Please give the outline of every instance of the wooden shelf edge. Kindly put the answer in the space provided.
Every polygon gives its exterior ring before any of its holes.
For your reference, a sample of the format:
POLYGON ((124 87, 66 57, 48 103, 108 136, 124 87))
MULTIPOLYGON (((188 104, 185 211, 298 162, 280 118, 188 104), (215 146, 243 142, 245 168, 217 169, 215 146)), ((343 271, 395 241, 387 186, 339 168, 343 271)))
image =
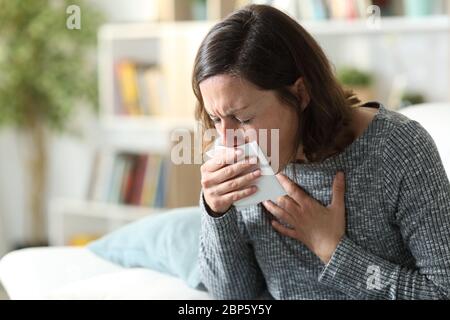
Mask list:
POLYGON ((50 211, 54 214, 60 214, 92 218, 103 218, 109 220, 131 221, 152 215, 164 213, 166 211, 171 209, 167 208, 150 208, 117 204, 89 201, 59 198, 60 199, 53 199, 50 204, 50 211))

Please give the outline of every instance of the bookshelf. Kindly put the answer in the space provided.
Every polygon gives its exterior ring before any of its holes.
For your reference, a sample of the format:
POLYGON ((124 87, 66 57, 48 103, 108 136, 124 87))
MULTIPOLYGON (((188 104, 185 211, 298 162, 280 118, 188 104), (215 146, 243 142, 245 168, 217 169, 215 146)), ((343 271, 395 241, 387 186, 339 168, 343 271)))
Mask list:
POLYGON ((49 241, 52 246, 61 246, 70 245, 75 235, 95 238, 114 230, 126 224, 145 217, 151 214, 155 214, 163 211, 156 209, 110 204, 103 202, 86 201, 70 199, 56 199, 51 202, 49 210, 49 241))
MULTIPOLYGON (((75 242, 74 238, 94 239, 126 224, 149 215, 171 208, 198 205, 200 190, 200 164, 190 164, 174 165, 170 159, 172 147, 176 144, 175 135, 188 132, 193 136, 198 128, 194 117, 195 99, 190 87, 190 76, 196 50, 207 30, 206 25, 194 23, 165 23, 125 24, 111 24, 102 26, 98 33, 98 72, 100 108, 99 117, 100 132, 92 165, 91 179, 85 200, 55 199, 51 202, 49 213, 49 236, 51 245, 60 246, 69 245, 75 242), (140 86, 138 73, 141 66, 143 74, 149 73, 150 77, 145 79, 145 86, 140 86), (154 97, 144 103, 142 93, 153 93, 154 97), (143 111, 152 109, 157 112, 143 111)), ((191 152, 194 145, 191 140, 191 152)))
POLYGON ((186 21, 191 20, 220 20, 230 13, 236 8, 245 5, 251 1, 233 0, 159 0, 158 3, 159 12, 158 13, 160 22, 186 21))
POLYGON ((340 20, 314 21, 306 21, 301 24, 313 34, 317 36, 328 36, 339 35, 343 36, 362 35, 377 35, 397 33, 423 33, 447 31, 449 30, 450 24, 449 16, 445 15, 434 15, 418 19, 414 19, 396 16, 383 18, 378 28, 371 28, 367 26, 367 21, 364 19, 340 20))
MULTIPOLYGON (((159 12, 159 22, 114 24, 105 25, 98 31, 98 70, 100 109, 99 120, 101 134, 98 138, 98 153, 110 158, 117 154, 128 155, 147 155, 168 156, 174 142, 170 139, 173 132, 188 130, 194 134, 197 125, 193 118, 195 101, 190 85, 193 62, 200 42, 212 26, 236 7, 246 4, 250 1, 206 0, 206 20, 192 21, 192 15, 187 6, 188 0, 162 0, 168 5, 164 7, 165 12, 159 12), (142 67, 145 74, 148 70, 152 76, 159 77, 156 82, 163 85, 164 99, 156 97, 151 98, 159 108, 157 112, 127 112, 123 105, 123 88, 118 82, 118 65, 123 62, 133 63, 135 69, 142 67)), ((168 186, 164 205, 159 207, 136 205, 137 201, 130 203, 113 202, 104 198, 92 196, 92 182, 86 200, 56 199, 51 202, 49 213, 49 235, 51 245, 67 245, 74 234, 100 236, 137 219, 175 207, 197 205, 200 189, 199 165, 187 166, 171 167, 171 177, 167 182, 168 186)), ((298 18, 304 27, 316 37, 326 39, 346 39, 352 37, 369 39, 373 36, 400 35, 412 36, 439 33, 450 34, 449 6, 435 14, 416 18, 394 15, 384 17, 378 28, 367 27, 367 20, 361 17, 345 18, 308 19, 298 18)), ((134 100, 142 100, 135 95, 134 100)))

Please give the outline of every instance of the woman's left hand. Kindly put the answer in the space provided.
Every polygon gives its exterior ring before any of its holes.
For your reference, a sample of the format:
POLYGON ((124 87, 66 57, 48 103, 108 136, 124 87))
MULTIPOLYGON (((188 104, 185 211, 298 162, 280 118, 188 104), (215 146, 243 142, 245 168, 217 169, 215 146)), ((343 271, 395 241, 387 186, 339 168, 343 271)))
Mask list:
POLYGON ((330 205, 326 207, 322 206, 318 201, 311 197, 300 187, 283 174, 278 174, 277 177, 288 195, 279 198, 276 205, 270 201, 265 201, 263 204, 267 210, 277 218, 293 227, 292 229, 285 226, 274 220, 273 219, 272 225, 277 231, 286 236, 296 239, 304 244, 321 259, 324 264, 328 263, 331 257, 345 233, 345 177, 343 172, 339 172, 335 178, 332 191, 332 201, 330 205))

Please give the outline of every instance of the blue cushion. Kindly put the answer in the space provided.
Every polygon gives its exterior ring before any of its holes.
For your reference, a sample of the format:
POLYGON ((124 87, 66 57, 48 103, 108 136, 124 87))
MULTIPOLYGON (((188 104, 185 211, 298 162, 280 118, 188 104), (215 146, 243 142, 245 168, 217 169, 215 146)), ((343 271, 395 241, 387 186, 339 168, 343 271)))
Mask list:
POLYGON ((200 288, 200 279, 197 261, 199 246, 199 237, 201 225, 201 212, 199 207, 192 207, 172 210, 144 218, 121 228, 89 244, 88 248, 96 254, 105 259, 125 267, 141 267, 155 270, 182 278, 191 288, 200 288))

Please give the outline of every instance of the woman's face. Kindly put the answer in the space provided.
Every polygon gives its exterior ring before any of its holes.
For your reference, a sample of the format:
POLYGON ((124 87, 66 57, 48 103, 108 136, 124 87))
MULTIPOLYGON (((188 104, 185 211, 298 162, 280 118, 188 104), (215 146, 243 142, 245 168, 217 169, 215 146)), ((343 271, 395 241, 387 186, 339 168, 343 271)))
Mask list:
POLYGON ((234 134, 230 134, 230 129, 234 132, 240 129, 248 135, 251 132, 256 132, 256 137, 247 140, 250 141, 257 140, 265 154, 270 157, 274 166, 274 156, 273 152, 278 153, 278 164, 274 169, 278 172, 287 164, 295 146, 295 138, 298 126, 297 113, 289 106, 280 102, 274 91, 262 91, 246 80, 228 75, 219 75, 207 79, 199 84, 206 111, 214 123, 224 145, 233 146, 243 143, 243 141, 238 142, 234 134), (260 129, 267 129, 267 146, 263 140, 260 142, 260 129), (274 128, 279 130, 279 139, 271 139, 271 132, 274 128), (278 143, 278 149, 274 144, 278 143))

